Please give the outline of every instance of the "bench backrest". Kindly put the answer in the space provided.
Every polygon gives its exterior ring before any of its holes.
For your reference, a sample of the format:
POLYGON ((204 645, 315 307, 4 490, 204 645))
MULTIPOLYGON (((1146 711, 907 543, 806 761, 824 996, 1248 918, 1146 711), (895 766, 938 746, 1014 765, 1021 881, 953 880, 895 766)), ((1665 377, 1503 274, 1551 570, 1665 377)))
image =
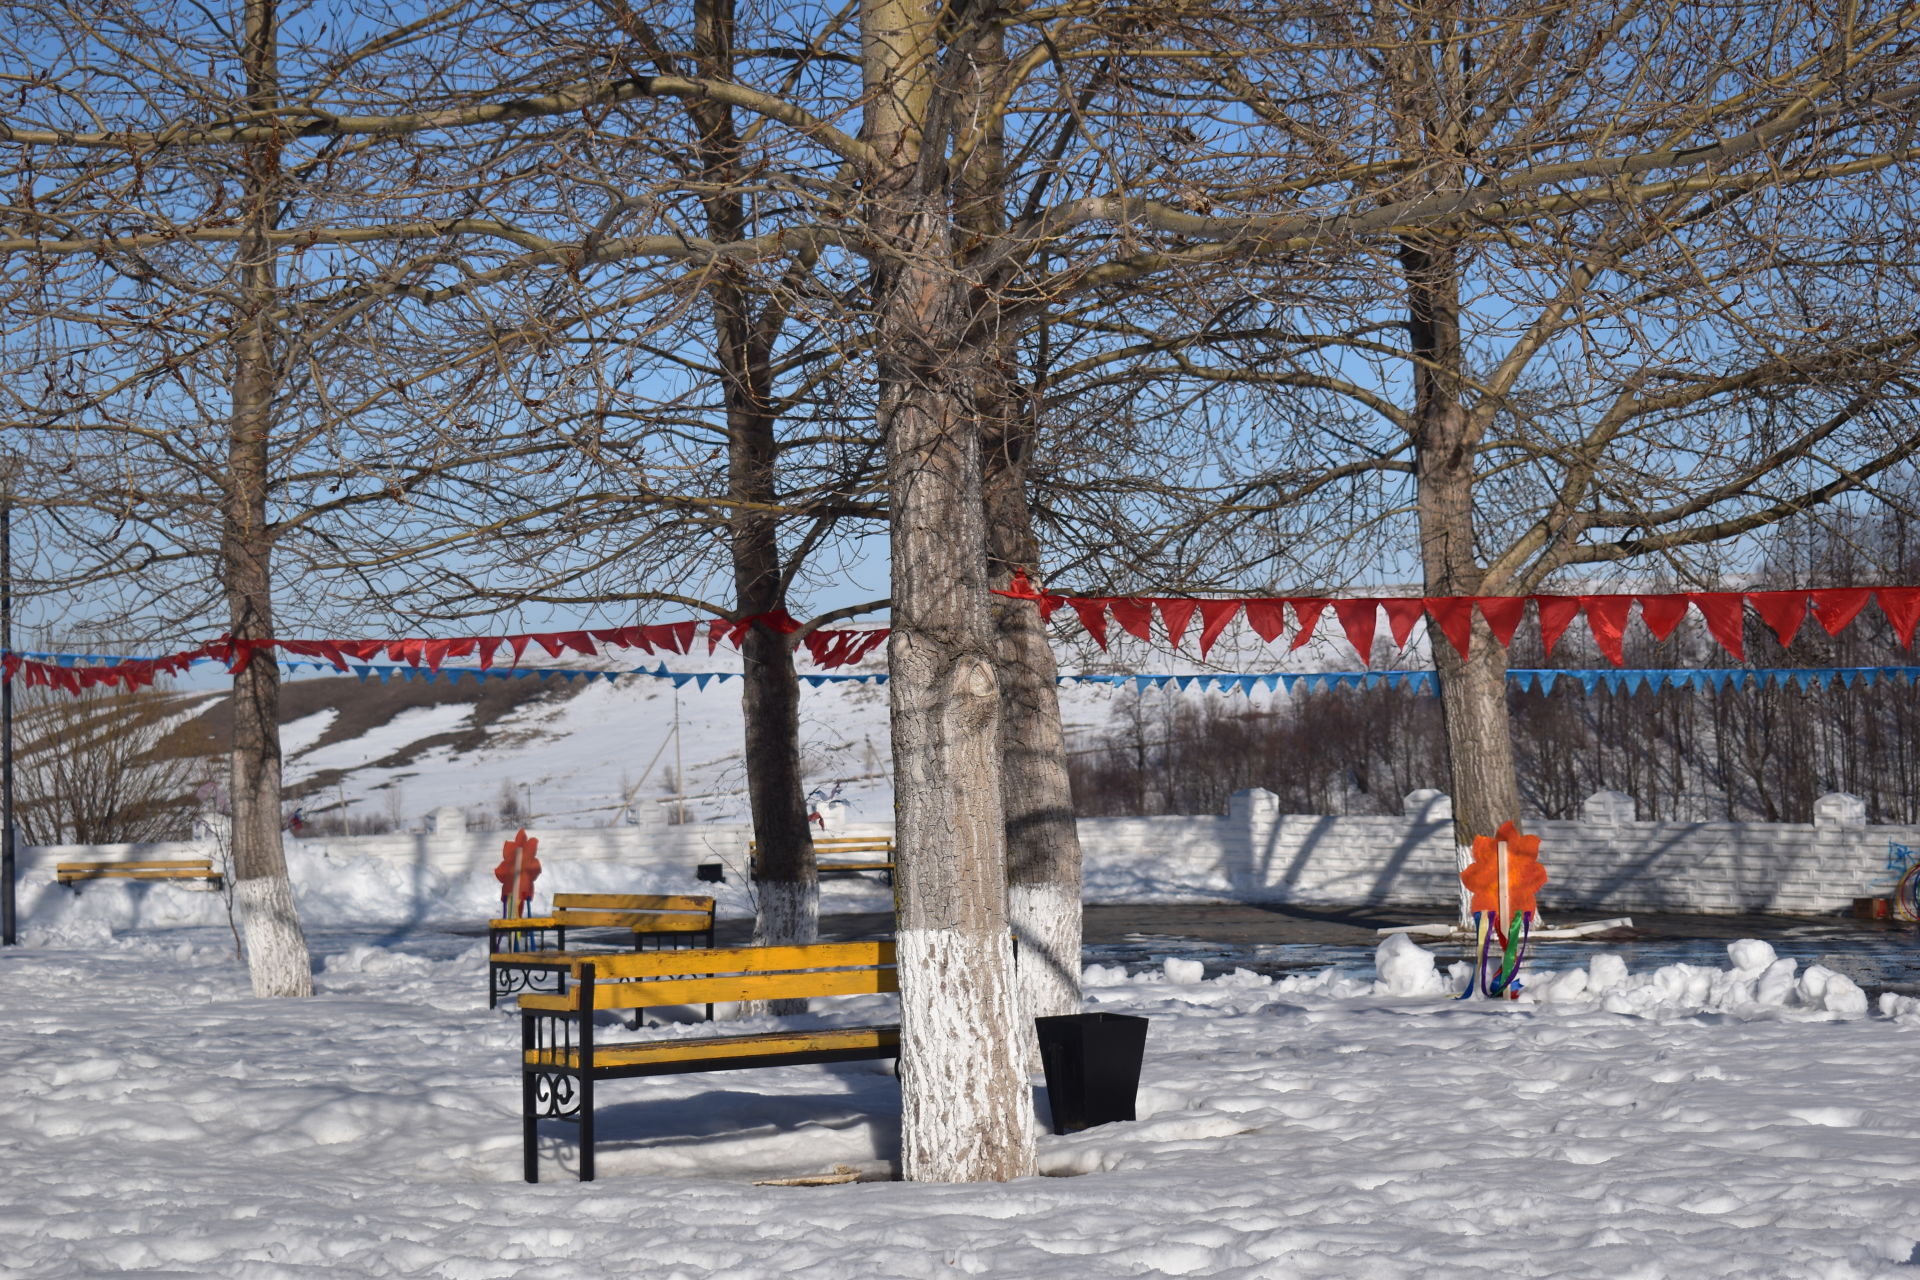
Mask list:
POLYGON ((551 916, 561 926, 573 928, 628 928, 653 932, 704 932, 712 928, 715 915, 715 899, 703 896, 662 895, 574 894, 554 894, 551 916))
MULTIPOLYGON (((816 857, 823 855, 832 856, 863 853, 883 854, 889 862, 895 857, 895 840, 891 835, 838 837, 816 836, 811 840, 816 857)), ((750 862, 757 872, 760 862, 760 853, 757 841, 751 841, 748 848, 750 862)))
POLYGON ((564 995, 521 995, 522 1011, 576 1013, 582 1010, 649 1008, 673 1005, 887 993, 898 991, 894 943, 888 940, 777 947, 755 947, 575 956, 570 965, 572 981, 564 995))

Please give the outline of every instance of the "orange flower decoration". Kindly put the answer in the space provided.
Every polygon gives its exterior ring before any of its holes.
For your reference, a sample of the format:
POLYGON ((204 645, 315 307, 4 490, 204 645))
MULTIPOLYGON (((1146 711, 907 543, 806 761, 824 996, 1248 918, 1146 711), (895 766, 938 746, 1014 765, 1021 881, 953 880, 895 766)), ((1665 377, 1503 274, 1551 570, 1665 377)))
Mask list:
POLYGON ((1507 896, 1506 909, 1509 915, 1536 911, 1535 896, 1548 879, 1547 871, 1538 862, 1539 836, 1522 836, 1512 821, 1503 824, 1495 837, 1474 837, 1471 863, 1459 875, 1471 895, 1470 910, 1498 914, 1500 910, 1500 844, 1505 843, 1507 850, 1507 896))

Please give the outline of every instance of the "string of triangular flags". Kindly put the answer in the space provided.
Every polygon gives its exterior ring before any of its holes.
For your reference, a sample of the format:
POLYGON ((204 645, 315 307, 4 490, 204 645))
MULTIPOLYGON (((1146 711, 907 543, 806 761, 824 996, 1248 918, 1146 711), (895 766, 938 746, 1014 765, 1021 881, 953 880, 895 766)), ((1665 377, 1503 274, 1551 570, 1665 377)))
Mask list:
MULTIPOLYGON (((1920 687, 1920 666, 1759 668, 1509 669, 1507 683, 1520 691, 1550 694, 1563 683, 1589 694, 1602 689, 1616 695, 1684 689, 1717 693, 1761 688, 1872 687, 1885 683, 1920 687)), ((1387 688, 1432 695, 1438 692, 1438 674, 1431 670, 1364 670, 1335 672, 1063 674, 1057 678, 1061 686, 1099 686, 1251 693, 1261 689, 1309 692, 1387 688)), ((740 672, 673 672, 662 663, 654 667, 611 669, 441 666, 437 668, 382 664, 350 664, 348 672, 363 680, 475 681, 536 678, 613 682, 634 677, 668 680, 677 688, 741 679, 740 672)), ((96 685, 98 674, 160 661, 95 654, 25 653, 10 656, 26 684, 65 688, 73 692, 96 685), (65 672, 74 682, 48 678, 47 672, 65 672)), ((798 678, 812 688, 839 683, 885 684, 887 673, 803 673, 798 678)), ((281 665, 294 674, 334 670, 329 663, 282 659, 281 665)), ((197 656, 189 666, 225 660, 197 656)))
POLYGON ((1042 591, 1020 573, 1000 596, 1035 601, 1045 619, 1064 606, 1072 609, 1089 635, 1104 650, 1107 646, 1109 620, 1139 640, 1152 641, 1156 613, 1166 642, 1177 650, 1198 617, 1198 646, 1202 660, 1238 616, 1269 645, 1292 629, 1291 650, 1307 644, 1325 615, 1331 611, 1363 664, 1370 664, 1379 620, 1383 613, 1396 646, 1405 649, 1416 626, 1427 619, 1463 658, 1469 653, 1476 612, 1502 647, 1509 645, 1532 605, 1548 656, 1576 617, 1583 617, 1599 649, 1614 666, 1625 666, 1624 639, 1633 610, 1656 640, 1666 640, 1691 610, 1699 612, 1713 638, 1737 661, 1745 661, 1744 622, 1749 607, 1785 646, 1790 645, 1810 613, 1830 636, 1839 634, 1873 602, 1892 625, 1902 645, 1909 648, 1920 617, 1920 587, 1862 587, 1730 592, 1630 593, 1569 595, 1374 597, 1250 597, 1228 598, 1077 596, 1042 591))
MULTIPOLYGON (((1633 694, 1674 688, 1717 693, 1761 688, 1870 687, 1885 683, 1920 687, 1920 665, 1912 666, 1769 668, 1558 669, 1508 669, 1507 684, 1523 692, 1552 693, 1556 687, 1577 687, 1588 695, 1602 689, 1612 694, 1633 694)), ((1130 687, 1137 691, 1165 688, 1251 694, 1259 689, 1309 692, 1387 688, 1427 694, 1438 693, 1439 677, 1433 670, 1365 671, 1241 674, 1085 674, 1060 676, 1060 683, 1130 687)))
MULTIPOLYGON (((96 687, 147 688, 161 675, 179 675, 201 661, 219 661, 236 673, 244 669, 258 651, 276 651, 285 657, 317 659, 341 673, 383 657, 395 668, 439 673, 450 659, 478 658, 477 673, 493 671, 495 655, 505 649, 516 669, 530 646, 537 645, 553 658, 569 652, 591 658, 612 650, 637 648, 649 653, 690 654, 703 625, 699 620, 675 623, 487 637, 371 639, 220 639, 189 650, 154 658, 97 658, 87 666, 41 661, 19 653, 4 656, 4 674, 29 686, 59 687, 73 693, 96 687)), ((816 665, 830 670, 856 664, 886 641, 890 630, 883 628, 818 629, 802 635, 800 643, 816 665)), ((737 619, 712 619, 704 623, 709 654, 723 642, 736 647, 756 624, 787 636, 801 630, 803 625, 783 610, 737 619)))

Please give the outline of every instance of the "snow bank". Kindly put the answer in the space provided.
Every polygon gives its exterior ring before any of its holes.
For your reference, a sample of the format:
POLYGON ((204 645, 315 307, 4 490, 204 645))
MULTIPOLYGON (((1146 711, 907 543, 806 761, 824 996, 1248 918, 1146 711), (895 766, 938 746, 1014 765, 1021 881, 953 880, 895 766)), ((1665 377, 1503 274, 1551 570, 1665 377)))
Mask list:
MULTIPOLYGON (((0 1210, 8 1275, 33 1280, 132 1272, 239 1278, 327 1275, 555 1280, 638 1275, 736 1280, 977 1275, 1057 1280, 1178 1275, 1224 1279, 1485 1275, 1890 1278, 1911 1273, 1920 1227, 1908 1153, 1920 1138, 1920 1103, 1908 1071, 1920 1041, 1920 1002, 1892 996, 1873 1017, 1850 982, 1816 965, 1797 973, 1756 942, 1734 943, 1726 969, 1668 966, 1637 974, 1609 953, 1561 973, 1543 963, 1519 1002, 1451 999, 1464 979, 1405 937, 1382 943, 1373 961, 1277 979, 1243 970, 1209 978, 1183 963, 1087 969, 1089 1004, 1150 1017, 1137 1121, 1040 1141, 1044 1177, 997 1187, 866 1182, 808 1189, 753 1184, 836 1169, 883 1179, 898 1158, 899 1088, 884 1064, 864 1063, 625 1081, 602 1088, 600 1182, 570 1181, 571 1133, 545 1135, 541 1187, 520 1183, 516 1019, 484 1009, 484 954, 478 940, 419 931, 318 934, 317 996, 307 1001, 252 1000, 223 927, 106 936, 77 916, 69 941, 0 955, 0 1128, 12 1190, 0 1210)), ((890 998, 861 997, 836 1017, 884 1017, 890 998)), ((705 1034, 706 1027, 668 1022, 613 1037, 705 1034)))
MULTIPOLYGON (((1523 987, 1516 1001, 1480 1001, 1493 1007, 1539 1007, 1651 1017, 1687 1017, 1707 1013, 1812 1020, 1850 1019, 1869 1014, 1867 995, 1851 978, 1815 963, 1798 973, 1798 960, 1777 957, 1772 945, 1762 940, 1746 939, 1728 943, 1729 969, 1682 964, 1665 965, 1640 974, 1630 973, 1622 957, 1606 952, 1595 954, 1584 968, 1552 969, 1550 959, 1537 959, 1522 969, 1523 987)), ((1124 988, 1129 995, 1141 988, 1200 988, 1178 997, 1189 1002, 1215 1002, 1217 993, 1270 985, 1275 994, 1316 996, 1333 999, 1372 997, 1453 999, 1465 990, 1471 966, 1457 961, 1442 974, 1434 954, 1403 933, 1389 936, 1375 949, 1372 980, 1339 966, 1274 979, 1242 969, 1205 983, 1202 962, 1168 956, 1159 967, 1130 977, 1124 967, 1093 965, 1084 969, 1083 984, 1095 1001, 1117 998, 1108 994, 1124 988)), ((1920 999, 1888 994, 1881 998, 1880 1011, 1890 1017, 1920 1017, 1920 999)))

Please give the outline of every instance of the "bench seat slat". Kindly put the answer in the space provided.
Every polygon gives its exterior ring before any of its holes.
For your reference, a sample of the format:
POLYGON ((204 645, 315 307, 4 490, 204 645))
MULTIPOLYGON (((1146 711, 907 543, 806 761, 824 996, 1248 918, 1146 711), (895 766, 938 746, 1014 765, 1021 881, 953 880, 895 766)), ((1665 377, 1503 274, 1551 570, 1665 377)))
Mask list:
MULTIPOLYGON (((593 1056, 596 1069, 671 1063, 702 1063, 710 1061, 757 1058, 788 1054, 897 1049, 899 1042, 898 1025, 795 1032, 756 1034, 686 1040, 674 1039, 633 1044, 597 1045, 593 1056)), ((535 1050, 522 1055, 527 1066, 579 1069, 578 1051, 535 1050)))
MULTIPOLYGON (((898 990, 896 972, 889 967, 785 973, 728 975, 625 982, 595 982, 592 1006, 595 1010, 624 1009, 829 996, 890 993, 898 990)), ((521 1009, 568 1013, 579 1009, 581 985, 573 985, 565 995, 526 995, 519 998, 521 1009)))
POLYGON ((632 910, 624 911, 583 910, 563 908, 556 911, 553 918, 556 926, 570 928, 624 928, 658 932, 705 932, 711 925, 711 917, 704 913, 664 913, 632 910))
POLYGON ((138 871, 211 871, 214 865, 203 858, 188 858, 188 860, 157 860, 153 862, 55 862, 53 871, 58 875, 72 871, 124 871, 129 874, 138 871))
POLYGON ((101 871, 56 873, 56 882, 65 883, 115 878, 139 881, 172 880, 207 881, 218 882, 223 879, 221 873, 209 871, 167 870, 150 871, 101 871))
POLYGON ((890 861, 873 861, 871 862, 823 862, 817 864, 817 870, 821 872, 842 871, 892 871, 896 865, 890 861))
POLYGON ((563 909, 693 912, 711 914, 715 901, 708 897, 683 895, 640 895, 563 893, 553 895, 553 905, 556 910, 563 909))
POLYGON ((582 955, 582 963, 593 963, 598 981, 625 980, 697 974, 712 975, 745 974, 894 964, 895 944, 889 940, 862 941, 788 946, 725 948, 582 955))

